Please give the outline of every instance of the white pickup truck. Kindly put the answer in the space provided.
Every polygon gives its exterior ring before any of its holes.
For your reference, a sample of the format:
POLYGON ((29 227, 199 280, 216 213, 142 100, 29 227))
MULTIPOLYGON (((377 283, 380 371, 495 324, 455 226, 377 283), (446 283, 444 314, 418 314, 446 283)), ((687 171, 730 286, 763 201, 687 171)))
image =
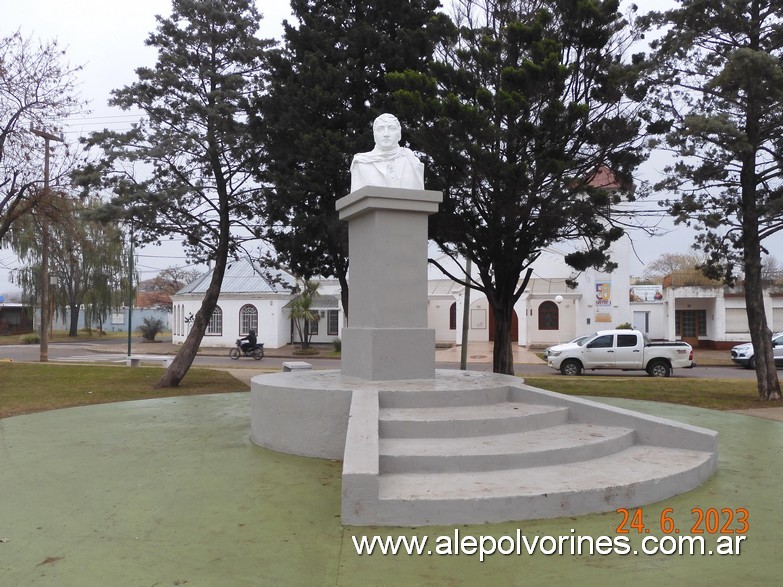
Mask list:
POLYGON ((604 330, 579 341, 549 347, 547 359, 548 366, 558 370, 565 375, 579 375, 585 369, 645 370, 650 376, 663 377, 670 376, 673 368, 691 368, 693 364, 693 348, 685 342, 661 342, 651 343, 644 334, 636 330, 604 330))

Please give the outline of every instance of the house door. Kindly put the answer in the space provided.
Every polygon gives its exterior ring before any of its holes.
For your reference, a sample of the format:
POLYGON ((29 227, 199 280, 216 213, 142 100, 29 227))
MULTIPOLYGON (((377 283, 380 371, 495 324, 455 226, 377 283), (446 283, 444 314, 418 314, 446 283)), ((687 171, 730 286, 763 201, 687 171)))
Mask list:
POLYGON ((640 331, 645 334, 649 335, 649 322, 650 312, 638 311, 633 311, 633 324, 634 328, 640 331))
POLYGON ((699 333, 706 333, 706 312, 703 310, 682 310, 676 312, 677 331, 680 335, 682 340, 694 347, 699 347, 699 333))
MULTIPOLYGON (((519 329, 518 324, 518 317, 516 311, 512 311, 512 320, 510 336, 511 342, 518 342, 519 329)), ((489 328, 489 341, 494 341, 494 313, 490 307, 489 309, 489 322, 488 320, 489 328)))

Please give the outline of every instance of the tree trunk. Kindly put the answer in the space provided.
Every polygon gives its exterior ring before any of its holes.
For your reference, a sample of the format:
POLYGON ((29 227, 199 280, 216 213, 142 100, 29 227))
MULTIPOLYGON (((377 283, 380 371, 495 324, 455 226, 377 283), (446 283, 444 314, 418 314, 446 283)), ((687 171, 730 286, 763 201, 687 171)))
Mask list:
MULTIPOLYGON (((771 333, 768 327, 763 300, 763 285, 761 267, 761 241, 759 233, 759 206, 757 200, 757 186, 759 182, 756 169, 757 156, 760 143, 761 100, 757 93, 759 88, 749 88, 745 117, 745 131, 748 142, 752 147, 741 155, 742 167, 740 174, 741 194, 741 210, 743 257, 745 276, 744 288, 749 329, 754 349, 758 390, 760 400, 781 399, 781 390, 774 361, 771 340, 771 333)), ((754 49, 758 48, 758 31, 755 35, 751 35, 751 44, 754 49)), ((758 4, 753 6, 757 17, 758 4)))
POLYGON ((745 246, 745 298, 749 329, 754 350, 755 366, 759 396, 760 400, 772 400, 781 398, 781 390, 773 355, 773 350, 771 340, 771 332, 768 326, 764 305, 763 292, 763 283, 761 277, 760 247, 748 247, 749 243, 746 239, 745 246), (750 249, 757 249, 756 254, 750 249))
POLYGON ((345 324, 347 324, 349 313, 349 287, 347 278, 345 273, 343 272, 337 275, 341 288, 341 301, 343 309, 345 324))
POLYGON ((78 323, 80 310, 80 306, 77 304, 70 306, 70 319, 69 332, 68 337, 78 337, 78 323))
POLYGON ((503 374, 514 375, 514 371, 513 354, 511 338, 511 329, 513 309, 513 303, 509 304, 499 304, 490 308, 494 315, 494 336, 493 359, 493 372, 503 374))
POLYGON ((191 366, 197 353, 218 300, 227 263, 227 254, 222 254, 217 256, 210 285, 206 292, 200 308, 197 312, 191 329, 185 341, 171 364, 155 387, 160 388, 178 386, 191 366))

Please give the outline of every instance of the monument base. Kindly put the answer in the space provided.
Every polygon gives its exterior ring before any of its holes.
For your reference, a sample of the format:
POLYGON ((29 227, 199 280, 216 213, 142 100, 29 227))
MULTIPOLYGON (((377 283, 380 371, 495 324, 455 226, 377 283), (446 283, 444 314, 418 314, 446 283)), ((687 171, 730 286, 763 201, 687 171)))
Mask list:
POLYGON ((371 381, 357 379, 336 371, 304 371, 259 375, 251 381, 251 439, 255 444, 286 453, 342 460, 342 524, 388 526, 454 525, 571 516, 647 505, 697 487, 717 469, 717 433, 707 430, 530 387, 517 377, 468 371, 438 370, 432 379, 371 381))
POLYGON ((362 328, 348 327, 343 329, 342 371, 347 376, 374 381, 420 379, 432 379, 435 374, 435 330, 423 328, 362 328))

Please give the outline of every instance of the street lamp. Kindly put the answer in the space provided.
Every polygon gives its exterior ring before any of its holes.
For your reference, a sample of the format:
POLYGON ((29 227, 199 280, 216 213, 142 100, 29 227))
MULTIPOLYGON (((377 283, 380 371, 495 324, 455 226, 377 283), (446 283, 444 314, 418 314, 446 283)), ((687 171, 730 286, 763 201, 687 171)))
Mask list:
MULTIPOLYGON (((41 313, 39 362, 48 362, 48 328, 50 318, 49 311, 49 226, 46 211, 42 216, 41 288, 41 313)), ((49 175, 50 141, 64 142, 62 135, 55 135, 40 129, 36 129, 31 126, 31 132, 45 140, 44 190, 44 200, 49 198, 49 175)))
POLYGON ((559 294, 555 296, 554 300, 558 306, 558 344, 560 344, 562 339, 561 332, 561 320, 560 309, 561 305, 564 300, 563 296, 559 294))

